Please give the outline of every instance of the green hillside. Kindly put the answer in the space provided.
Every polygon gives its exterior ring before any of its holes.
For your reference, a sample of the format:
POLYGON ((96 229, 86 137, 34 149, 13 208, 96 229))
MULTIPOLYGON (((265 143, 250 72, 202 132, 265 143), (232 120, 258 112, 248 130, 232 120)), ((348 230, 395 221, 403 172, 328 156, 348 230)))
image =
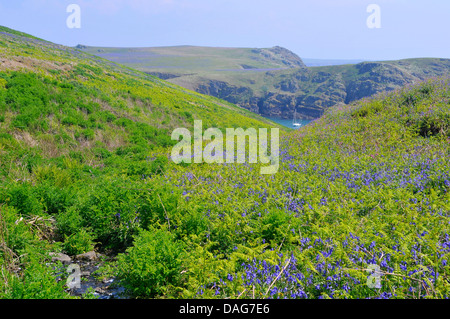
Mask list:
MULTIPOLYGON (((225 164, 176 164, 170 161, 170 142, 167 135, 175 125, 188 125, 195 117, 216 126, 273 126, 270 122, 262 123, 259 117, 225 102, 189 91, 134 70, 121 67, 77 50, 15 35, 1 34, 0 105, 0 299, 48 299, 76 298, 66 286, 67 265, 53 259, 54 253, 64 253, 75 263, 82 263, 78 254, 94 251, 103 255, 93 266, 100 266, 92 275, 101 283, 114 278, 114 285, 125 288, 125 298, 188 298, 253 299, 276 298, 309 299, 448 298, 450 294, 450 83, 448 79, 435 79, 348 104, 328 108, 323 116, 309 125, 282 135, 278 173, 271 175, 260 175, 261 163, 225 164), (379 268, 377 276, 367 270, 379 268)), ((101 292, 90 290, 80 298, 97 298, 101 292)), ((83 275, 82 286, 90 279, 83 275)))
POLYGON ((1 96, 2 128, 4 134, 29 135, 29 145, 38 145, 42 139, 55 152, 52 157, 67 155, 71 151, 78 151, 98 145, 113 153, 118 147, 127 148, 140 147, 145 152, 157 146, 167 146, 171 144, 170 133, 176 127, 192 127, 194 119, 202 119, 205 127, 269 127, 275 124, 259 116, 226 102, 189 91, 141 72, 116 65, 110 62, 73 49, 27 37, 23 37, 18 33, 0 35, 2 50, 0 54, 1 63, 0 67, 3 92, 1 96))
POLYGON ((14 35, 32 39, 40 40, 41 41, 46 41, 29 34, 15 30, 9 28, 4 26, 0 26, 0 32, 4 34, 14 35))
POLYGON ((212 74, 224 71, 257 71, 269 69, 282 69, 304 67, 302 60, 295 54, 281 47, 276 47, 263 49, 253 48, 230 48, 187 46, 159 47, 147 48, 117 48, 91 47, 78 44, 77 48, 84 51, 118 63, 124 64, 139 70, 150 73, 171 74, 167 76, 179 76, 193 74, 212 74))
POLYGON ((166 154, 176 142, 171 139, 171 132, 178 127, 192 128, 195 119, 203 120, 203 127, 216 127, 223 130, 229 127, 276 127, 286 129, 262 117, 224 101, 193 92, 132 69, 118 65, 83 52, 46 41, 3 27, 0 39, 0 234, 2 245, 0 251, 0 265, 12 271, 9 284, 16 283, 18 291, 9 291, 8 280, 0 283, 0 296, 28 297, 27 293, 50 297, 66 297, 66 292, 30 291, 20 280, 27 280, 27 271, 17 278, 12 275, 18 268, 27 266, 40 268, 45 279, 50 270, 40 266, 41 260, 48 258, 47 252, 64 249, 65 252, 80 253, 95 240, 101 250, 122 249, 134 231, 114 234, 117 229, 102 235, 90 227, 91 220, 83 220, 87 230, 80 233, 74 227, 76 220, 59 213, 80 200, 77 196, 95 184, 103 189, 112 179, 123 180, 125 184, 127 179, 142 179, 155 174, 162 174, 169 163, 166 154), (8 227, 11 218, 22 217, 16 233, 8 227), (83 242, 71 246, 77 238, 83 242), (29 257, 21 258, 22 253, 29 257))

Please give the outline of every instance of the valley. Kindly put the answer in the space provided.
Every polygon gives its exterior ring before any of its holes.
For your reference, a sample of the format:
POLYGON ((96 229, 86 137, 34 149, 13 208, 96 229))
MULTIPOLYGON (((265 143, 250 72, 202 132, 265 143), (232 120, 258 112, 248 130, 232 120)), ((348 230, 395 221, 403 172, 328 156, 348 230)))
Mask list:
MULTIPOLYGON (((125 59, 130 50, 63 46, 5 27, 0 27, 0 299, 94 299, 106 297, 148 300, 234 299, 444 299, 450 297, 450 99, 449 60, 433 58, 361 63, 350 65, 306 67, 299 57, 282 48, 240 50, 238 60, 235 50, 211 49, 207 58, 196 52, 185 69, 185 59, 174 58, 172 48, 134 51, 133 61, 125 59), (179 127, 192 132, 196 120, 222 134, 229 129, 279 130, 278 170, 272 174, 260 174, 265 162, 214 163, 185 161, 175 162, 171 153, 177 142, 171 135, 179 127), (289 118, 295 109, 303 119, 315 119, 295 131, 262 116, 289 118), (77 292, 68 285, 77 274, 81 287, 77 292), (168 68, 168 62, 178 59, 177 69, 168 68), (66 272, 77 266, 84 266, 78 274, 66 272), (90 53, 108 53, 108 59, 90 53)), ((185 56, 201 48, 179 47, 174 50, 185 56)), ((243 147, 240 156, 251 154, 243 147)))

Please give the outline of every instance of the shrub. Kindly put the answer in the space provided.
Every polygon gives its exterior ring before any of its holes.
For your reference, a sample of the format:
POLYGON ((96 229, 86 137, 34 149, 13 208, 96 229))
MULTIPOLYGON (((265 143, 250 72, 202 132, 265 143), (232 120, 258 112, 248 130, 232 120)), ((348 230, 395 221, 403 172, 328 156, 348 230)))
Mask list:
POLYGON ((168 163, 168 161, 167 157, 163 156, 157 156, 151 163, 151 172, 154 174, 164 174, 165 171, 168 163))
POLYGON ((171 136, 167 134, 162 134, 158 135, 153 138, 153 142, 157 145, 163 147, 167 147, 174 146, 177 142, 171 139, 171 136))
POLYGON ((123 147, 121 146, 116 149, 116 154, 120 156, 127 156, 140 157, 145 158, 145 154, 146 150, 144 147, 135 145, 136 146, 127 146, 123 147))
POLYGON ((127 175, 131 176, 136 175, 140 176, 145 178, 154 174, 163 174, 165 170, 168 163, 168 159, 164 156, 159 156, 151 161, 147 161, 133 162, 129 163, 127 167, 127 175))
POLYGON ((72 181, 70 174, 66 171, 59 168, 55 166, 41 166, 36 168, 34 172, 36 180, 39 183, 50 182, 57 187, 64 187, 70 185, 72 181))
POLYGON ((191 120, 193 117, 193 116, 189 111, 185 111, 182 113, 186 118, 187 120, 191 120))
POLYGON ((418 126, 419 135, 426 137, 434 136, 440 133, 450 136, 450 118, 449 114, 439 114, 439 116, 430 117, 432 116, 426 116, 420 119, 417 124, 418 126))
POLYGON ((202 236, 208 229, 208 221, 204 213, 201 211, 193 209, 188 210, 190 211, 185 212, 183 217, 177 228, 177 232, 182 236, 185 235, 189 236, 191 235, 198 236, 202 236))
POLYGON ((68 126, 72 125, 76 125, 77 123, 77 119, 75 119, 75 118, 71 116, 68 116, 66 117, 60 122, 64 125, 68 125, 68 126))
POLYGON ((81 229, 81 230, 69 236, 65 236, 64 245, 64 250, 67 254, 71 255, 75 255, 85 253, 94 249, 93 236, 85 229, 81 229))
POLYGON ((63 238, 71 235, 81 230, 83 224, 83 220, 81 216, 75 208, 72 207, 62 212, 56 216, 56 225, 58 234, 63 238))
MULTIPOLYGON (((135 188, 131 188, 128 180, 122 179, 111 180, 103 179, 99 179, 98 183, 90 189, 86 189, 83 198, 73 208, 75 211, 71 214, 79 213, 82 219, 82 226, 90 228, 95 238, 103 248, 111 249, 117 251, 123 250, 131 244, 132 238, 139 226, 139 209, 142 201, 139 196, 140 190, 135 188)), ((74 215, 69 220, 73 219, 77 221, 74 215)))
POLYGON ((27 113, 20 114, 15 117, 12 121, 12 126, 15 128, 20 128, 22 129, 35 127, 37 119, 39 118, 39 114, 30 112, 25 112, 27 113))
POLYGON ((143 196, 143 202, 141 203, 139 211, 140 225, 143 229, 147 229, 151 228, 153 224, 157 223, 164 224, 170 222, 173 224, 180 219, 178 215, 179 215, 178 207, 181 196, 179 189, 167 184, 155 182, 152 186, 153 191, 146 192, 143 196))
POLYGON ((120 118, 116 120, 115 119, 115 124, 122 127, 130 127, 134 125, 133 121, 127 118, 120 118))
POLYGON ((5 245, 0 246, 0 259, 6 259, 7 255, 13 254, 20 255, 27 245, 33 244, 36 238, 32 232, 29 225, 22 220, 20 215, 14 208, 6 206, 0 206, 0 242, 5 245))
POLYGON ((261 235, 265 240, 269 242, 273 241, 275 243, 281 243, 283 240, 289 233, 290 216, 284 211, 278 209, 274 209, 263 216, 261 223, 261 235))
POLYGON ((183 246, 180 242, 176 241, 171 233, 163 229, 151 229, 148 231, 142 231, 135 239, 134 246, 128 249, 125 254, 118 255, 118 277, 128 292, 137 297, 153 297, 164 294, 172 287, 177 287, 180 283, 180 275, 182 263, 183 251, 183 246))
POLYGON ((101 121, 110 123, 115 121, 116 120, 116 116, 113 114, 109 112, 105 111, 100 111, 98 114, 98 116, 103 120, 101 121))
POLYGON ((61 212, 65 210, 73 204, 74 199, 73 194, 73 190, 66 188, 61 188, 57 187, 51 182, 46 182, 36 187, 36 191, 43 205, 46 212, 51 215, 56 215, 61 212))
POLYGON ((64 280, 59 281, 55 280, 57 271, 47 266, 43 258, 34 251, 29 251, 27 255, 27 260, 24 262, 25 268, 21 277, 11 272, 6 272, 3 277, 7 277, 8 284, 4 288, 0 282, 0 298, 5 299, 64 299, 73 298, 64 290, 66 289, 64 280))
POLYGON ((16 208, 19 213, 25 216, 42 215, 43 211, 43 206, 36 193, 33 187, 29 184, 19 184, 13 186, 8 193, 9 197, 6 201, 9 205, 16 208))
POLYGON ((127 169, 127 175, 130 176, 137 175, 145 177, 146 176, 151 174, 150 168, 148 163, 146 162, 132 162, 128 164, 127 169))
POLYGON ((375 114, 383 110, 382 102, 381 104, 379 101, 374 101, 363 105, 357 109, 352 112, 352 116, 355 117, 366 117, 370 115, 375 114))
POLYGON ((95 132, 91 129, 84 129, 82 132, 83 137, 88 140, 93 140, 95 135, 95 132))
POLYGON ((94 148, 93 149, 93 153, 100 159, 105 159, 110 157, 111 156, 111 152, 103 147, 96 147, 94 148))

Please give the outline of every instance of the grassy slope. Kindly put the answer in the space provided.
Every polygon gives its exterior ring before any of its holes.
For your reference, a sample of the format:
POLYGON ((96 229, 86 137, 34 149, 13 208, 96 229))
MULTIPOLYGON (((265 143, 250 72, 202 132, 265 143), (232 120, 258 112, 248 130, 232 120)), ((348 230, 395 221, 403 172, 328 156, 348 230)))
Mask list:
MULTIPOLYGON (((407 59, 390 61, 362 62, 363 65, 376 65, 377 67, 385 65, 391 66, 396 68, 402 72, 422 79, 428 78, 431 76, 446 76, 450 63, 450 59, 432 58, 413 58, 411 59, 407 59)), ((317 72, 336 73, 342 74, 344 80, 348 81, 357 79, 359 73, 360 74, 369 73, 373 69, 369 69, 365 72, 359 71, 358 65, 362 65, 360 64, 352 65, 326 66, 311 68, 317 72)))
POLYGON ((31 39, 41 40, 42 41, 46 41, 44 40, 29 34, 15 30, 9 28, 4 26, 0 26, 0 32, 13 35, 19 36, 31 39))
MULTIPOLYGON (((108 61, 95 57, 79 51, 34 39, 2 34, 0 39, 2 48, 0 69, 4 84, 2 105, 3 117, 2 129, 15 134, 30 133, 32 140, 62 134, 69 137, 69 144, 79 145, 104 143, 110 152, 119 146, 130 144, 130 134, 139 135, 137 126, 141 124, 147 127, 152 126, 148 130, 160 130, 148 134, 170 136, 170 131, 177 127, 192 127, 194 119, 202 119, 205 126, 226 127, 255 127, 276 125, 261 117, 224 101, 201 95, 134 70, 112 64, 108 61), (44 105, 38 106, 33 105, 33 94, 38 90, 44 105), (90 130, 91 138, 87 140, 77 139, 86 130, 90 130), (21 94, 27 95, 21 103, 11 102, 21 94), (130 120, 130 131, 125 128, 130 120), (107 140, 111 138, 122 142, 107 140)), ((146 136, 149 146, 158 144, 150 136, 146 136)), ((55 156, 63 155, 63 148, 55 156)))
MULTIPOLYGON (((171 131, 177 127, 192 128, 194 119, 202 119, 204 127, 217 127, 223 129, 227 127, 282 127, 253 113, 224 101, 193 92, 132 69, 121 66, 77 50, 55 44, 3 27, 0 39, 0 203, 1 216, 0 222, 2 241, 6 240, 6 245, 0 249, 1 266, 10 270, 20 266, 31 270, 18 278, 9 272, 0 282, 3 295, 20 298, 44 296, 59 297, 66 296, 61 283, 55 286, 49 269, 40 264, 43 258, 48 261, 47 250, 61 250, 60 246, 52 244, 53 240, 45 241, 55 235, 58 241, 74 234, 72 226, 64 226, 68 221, 55 221, 58 212, 79 201, 79 195, 93 185, 105 189, 104 180, 138 178, 161 173, 168 158, 157 154, 175 143, 170 138, 171 131), (28 289, 23 280, 32 282, 36 272, 41 285, 45 280, 49 284, 48 291, 28 289), (23 223, 12 231, 10 221, 16 221, 23 216, 23 223), (18 258, 24 251, 28 251, 29 258, 18 258)), ((65 252, 80 252, 79 248, 70 248, 67 243, 65 252)), ((92 238, 102 237, 98 234, 92 238)))
POLYGON ((212 175, 207 168, 197 167, 167 175, 183 191, 189 204, 193 206, 201 204, 200 215, 207 220, 203 230, 195 230, 189 238, 213 254, 202 254, 203 267, 208 267, 209 273, 200 275, 195 267, 189 269, 189 288, 185 296, 198 297, 299 298, 445 298, 450 291, 448 260, 450 256, 449 236, 450 198, 450 117, 450 82, 437 80, 394 93, 339 108, 333 108, 320 119, 284 139, 280 171, 273 177, 258 176, 258 171, 247 166, 220 167, 212 175), (366 285, 368 264, 377 264, 383 273, 381 289, 371 289, 366 285), (279 277, 279 272, 285 265, 288 270, 279 277))
MULTIPOLYGON (((112 61, 127 65, 145 72, 157 72, 181 75, 197 74, 205 76, 212 74, 219 74, 224 70, 233 70, 270 69, 284 69, 293 67, 286 64, 289 59, 271 49, 233 48, 205 47, 189 46, 175 46, 171 47, 135 48, 113 48, 91 47, 82 47, 81 49, 86 52, 97 55, 112 61)), ((302 63, 298 57, 290 57, 298 62, 300 67, 302 63)))
MULTIPOLYGON (((259 175, 260 164, 206 164, 176 165, 164 161, 165 150, 151 155, 139 142, 130 149, 117 149, 113 152, 93 148, 79 149, 81 142, 71 135, 79 124, 53 124, 58 121, 55 111, 48 123, 50 133, 37 123, 47 117, 34 119, 30 127, 20 130, 14 126, 20 113, 13 110, 23 104, 24 91, 11 101, 11 89, 18 90, 24 85, 19 74, 12 77, 3 74, 0 92, 8 112, 1 123, 0 152, 2 175, 0 194, 0 234, 4 243, 0 248, 1 279, 0 296, 4 298, 62 298, 67 296, 62 282, 56 283, 45 252, 58 250, 73 254, 93 249, 118 253, 118 260, 101 269, 101 276, 116 275, 133 296, 164 298, 357 298, 445 298, 450 292, 448 260, 450 256, 450 143, 450 86, 448 81, 432 81, 384 96, 330 109, 322 118, 292 134, 283 136, 279 172, 273 176, 259 175), (51 158, 45 146, 65 125, 69 126, 69 143, 79 152, 51 158), (368 264, 377 264, 383 272, 381 289, 371 289, 366 285, 368 264)), ((106 118, 104 126, 124 136, 136 131, 106 118)), ((36 75, 26 81, 37 84, 40 93, 47 84, 36 75)), ((88 77, 101 70, 83 67, 83 76, 88 77)), ((49 81, 54 96, 65 87, 49 81)), ((102 91, 115 92, 114 83, 104 82, 102 91)), ((45 106, 45 98, 31 90, 37 99, 32 102, 45 106)), ((74 82, 66 89, 90 93, 74 82)), ((70 149, 61 135, 57 148, 70 149)), ((43 71, 43 76, 59 81, 52 72, 43 71)), ((26 43, 19 42, 14 45, 30 51, 26 43)), ((114 73, 119 79, 130 76, 114 73)), ((13 40, 1 39, 8 44, 13 40)))

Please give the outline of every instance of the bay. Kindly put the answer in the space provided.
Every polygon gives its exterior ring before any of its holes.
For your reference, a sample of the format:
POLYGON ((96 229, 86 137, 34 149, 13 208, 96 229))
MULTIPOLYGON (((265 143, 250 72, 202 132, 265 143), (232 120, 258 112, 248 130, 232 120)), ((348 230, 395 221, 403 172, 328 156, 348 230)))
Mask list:
POLYGON ((297 127, 293 126, 293 119, 284 119, 273 117, 264 117, 272 121, 287 127, 293 129, 299 129, 299 128, 304 126, 311 122, 313 120, 296 120, 297 124, 298 123, 302 125, 297 127))

